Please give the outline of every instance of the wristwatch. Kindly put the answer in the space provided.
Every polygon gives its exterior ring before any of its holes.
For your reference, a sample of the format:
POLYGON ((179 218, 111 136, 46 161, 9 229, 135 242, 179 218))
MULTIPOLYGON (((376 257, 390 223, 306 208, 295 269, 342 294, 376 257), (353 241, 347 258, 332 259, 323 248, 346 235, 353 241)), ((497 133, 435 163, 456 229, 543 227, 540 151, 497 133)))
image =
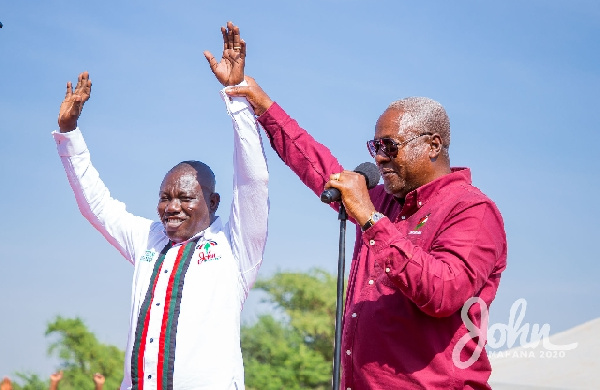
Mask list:
POLYGON ((381 213, 376 211, 371 214, 371 215, 369 219, 361 228, 362 231, 365 231, 375 224, 378 221, 384 217, 385 216, 381 213))

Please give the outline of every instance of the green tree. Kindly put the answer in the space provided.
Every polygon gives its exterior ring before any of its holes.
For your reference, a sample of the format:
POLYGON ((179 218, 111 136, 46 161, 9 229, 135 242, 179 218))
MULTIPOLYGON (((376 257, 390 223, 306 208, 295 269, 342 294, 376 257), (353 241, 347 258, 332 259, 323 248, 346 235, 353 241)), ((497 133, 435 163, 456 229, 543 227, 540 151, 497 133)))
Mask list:
POLYGON ((114 346, 100 343, 93 332, 89 331, 83 321, 79 318, 70 319, 59 316, 47 326, 46 336, 57 336, 57 340, 51 344, 48 350, 49 354, 57 354, 61 362, 60 366, 63 371, 63 378, 60 384, 60 390, 76 389, 77 390, 94 389, 93 377, 94 373, 101 373, 106 379, 104 387, 108 389, 114 389, 119 387, 122 379, 122 371, 124 363, 124 352, 114 346))
MULTIPOLYGON (((122 372, 124 361, 124 352, 114 346, 100 343, 93 332, 89 331, 84 322, 79 318, 64 318, 59 316, 48 324, 45 334, 56 339, 50 345, 48 351, 49 355, 57 355, 60 361, 60 369, 64 372, 59 385, 60 390, 90 390, 94 389, 93 375, 100 372, 105 378, 104 389, 118 389, 122 380, 122 372)), ((23 384, 14 384, 14 390, 47 390, 50 382, 41 380, 38 375, 17 373, 23 384)))
POLYGON ((283 389, 289 390, 300 389, 326 389, 331 387, 336 300, 336 276, 319 269, 312 269, 306 273, 278 273, 270 278, 257 281, 255 287, 264 291, 269 297, 265 300, 280 310, 280 315, 264 314, 259 316, 255 324, 242 326, 241 341, 244 356, 246 383, 249 390, 254 389, 268 390, 283 389))
POLYGON ((17 373, 16 376, 25 383, 22 386, 14 383, 12 385, 13 390, 48 390, 49 384, 48 386, 48 381, 44 381, 36 374, 31 374, 17 373))

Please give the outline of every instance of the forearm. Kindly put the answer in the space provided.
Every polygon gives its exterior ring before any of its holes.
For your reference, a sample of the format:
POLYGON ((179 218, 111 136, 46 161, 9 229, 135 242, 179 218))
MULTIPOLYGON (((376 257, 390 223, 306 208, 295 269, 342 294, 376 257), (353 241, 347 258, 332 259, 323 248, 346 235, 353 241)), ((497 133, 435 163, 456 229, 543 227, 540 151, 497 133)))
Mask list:
POLYGON ((386 218, 381 220, 363 234, 363 242, 368 247, 369 253, 384 271, 393 284, 425 313, 435 317, 445 317, 458 311, 470 297, 477 296, 495 270, 498 260, 504 249, 501 238, 485 225, 495 223, 491 218, 481 218, 479 214, 485 211, 485 205, 468 210, 441 230, 427 250, 413 243, 405 236, 386 218))
POLYGON ((252 110, 245 98, 235 98, 230 102, 228 97, 223 96, 232 120, 234 132, 234 151, 233 162, 234 166, 233 195, 229 223, 233 253, 238 263, 246 295, 254 282, 261 263, 267 236, 267 223, 269 207, 268 202, 268 169, 257 123, 252 110))
POLYGON ((329 180, 330 174, 342 172, 343 168, 327 147, 317 142, 310 134, 300 127, 296 121, 287 115, 277 103, 273 103, 267 111, 259 117, 259 121, 267 133, 272 147, 283 161, 288 166, 296 173, 303 183, 307 186, 318 196, 323 192, 324 186, 329 180))

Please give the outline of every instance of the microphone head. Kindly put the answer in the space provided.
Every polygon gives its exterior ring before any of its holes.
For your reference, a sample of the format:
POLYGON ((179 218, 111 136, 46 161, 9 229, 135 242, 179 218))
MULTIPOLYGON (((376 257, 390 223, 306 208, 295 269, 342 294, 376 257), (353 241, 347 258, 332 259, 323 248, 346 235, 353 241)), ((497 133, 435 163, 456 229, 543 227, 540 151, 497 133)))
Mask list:
POLYGON ((354 171, 360 173, 364 176, 366 180, 367 188, 370 189, 374 188, 379 182, 381 178, 381 175, 379 170, 375 164, 370 162, 364 162, 357 166, 354 171))

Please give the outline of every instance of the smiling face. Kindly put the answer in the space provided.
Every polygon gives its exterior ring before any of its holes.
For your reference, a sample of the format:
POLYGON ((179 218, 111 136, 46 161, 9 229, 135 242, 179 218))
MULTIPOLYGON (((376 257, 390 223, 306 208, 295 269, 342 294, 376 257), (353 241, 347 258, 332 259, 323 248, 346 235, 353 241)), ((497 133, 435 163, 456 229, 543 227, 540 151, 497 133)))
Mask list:
MULTIPOLYGON (((382 175, 386 192, 398 198, 403 199, 407 193, 417 188, 422 185, 422 181, 428 162, 426 142, 430 136, 425 136, 416 138, 402 146, 394 159, 387 156, 381 151, 375 156, 375 161, 382 175)), ((392 108, 388 108, 380 117, 376 124, 375 135, 375 139, 387 138, 391 138, 400 143, 404 142, 419 134, 409 129, 400 132, 399 125, 402 114, 401 110, 392 108)))
POLYGON ((199 232, 209 227, 215 217, 215 213, 219 204, 219 195, 214 192, 214 182, 209 179, 206 172, 198 171, 190 165, 183 163, 178 165, 168 172, 161 185, 159 195, 159 202, 157 208, 158 214, 165 229, 166 234, 174 243, 179 243, 189 239, 199 232))

